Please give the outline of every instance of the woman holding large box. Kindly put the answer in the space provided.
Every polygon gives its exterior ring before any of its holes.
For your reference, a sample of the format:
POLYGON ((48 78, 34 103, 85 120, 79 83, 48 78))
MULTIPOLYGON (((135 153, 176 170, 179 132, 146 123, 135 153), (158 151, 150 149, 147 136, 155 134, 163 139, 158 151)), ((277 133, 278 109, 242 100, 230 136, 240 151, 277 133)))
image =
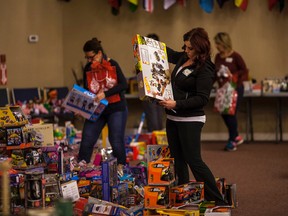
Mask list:
POLYGON ((171 75, 171 80, 173 92, 174 100, 169 99, 159 102, 165 108, 167 116, 166 127, 168 142, 171 154, 175 161, 175 170, 178 181, 178 185, 189 182, 189 172, 188 167, 190 168, 197 182, 204 182, 205 199, 211 201, 215 201, 217 205, 226 205, 216 185, 215 179, 209 168, 202 159, 201 154, 201 132, 206 120, 206 117, 203 108, 208 103, 213 83, 215 72, 215 67, 211 60, 210 51, 211 47, 207 32, 202 28, 195 28, 183 35, 184 44, 183 48, 184 52, 177 52, 167 47, 168 61, 176 65, 171 75))

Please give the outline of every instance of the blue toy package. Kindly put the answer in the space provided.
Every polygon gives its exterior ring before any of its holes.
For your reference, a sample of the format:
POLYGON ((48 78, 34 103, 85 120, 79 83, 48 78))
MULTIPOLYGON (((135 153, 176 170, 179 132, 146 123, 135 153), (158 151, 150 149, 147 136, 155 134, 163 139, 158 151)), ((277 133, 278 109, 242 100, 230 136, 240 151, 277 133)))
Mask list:
POLYGON ((73 88, 70 91, 66 97, 64 101, 62 106, 71 111, 79 114, 85 118, 92 121, 97 121, 97 120, 108 104, 108 101, 105 99, 103 99, 98 103, 94 101, 95 95, 95 94, 75 84, 74 84, 73 88))

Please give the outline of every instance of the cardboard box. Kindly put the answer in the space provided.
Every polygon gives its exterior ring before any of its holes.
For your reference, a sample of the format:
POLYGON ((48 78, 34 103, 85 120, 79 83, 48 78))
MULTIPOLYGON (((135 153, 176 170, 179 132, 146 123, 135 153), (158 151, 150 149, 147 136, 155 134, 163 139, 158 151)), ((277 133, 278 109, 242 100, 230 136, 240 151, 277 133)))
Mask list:
POLYGON ((157 41, 153 39, 142 36, 138 34, 133 38, 133 50, 134 58, 136 63, 135 66, 137 77, 139 96, 140 100, 149 100, 154 101, 163 100, 167 98, 173 99, 173 95, 168 61, 166 47, 165 43, 157 41))
POLYGON ((115 158, 111 158, 113 159, 108 159, 107 161, 103 161, 101 167, 102 165, 102 183, 109 183, 109 186, 113 186, 117 185, 118 174, 117 173, 117 159, 115 158))
POLYGON ((28 124, 28 121, 22 110, 19 106, 7 106, 5 107, 0 107, 0 128, 3 127, 3 128, 10 127, 16 127, 23 126, 26 124, 28 124))
POLYGON ((35 136, 33 142, 34 146, 39 146, 43 147, 50 146, 54 146, 54 141, 53 128, 53 124, 32 124, 34 125, 29 125, 28 124, 27 129, 31 131, 32 130, 35 132, 34 135, 35 136))
POLYGON ((199 203, 204 200, 204 183, 202 182, 188 182, 190 183, 180 185, 170 188, 170 199, 171 205, 175 206, 176 207, 191 203, 199 203))
POLYGON ((83 117, 92 121, 96 121, 104 110, 108 104, 108 102, 106 99, 102 99, 99 103, 94 102, 95 95, 89 91, 75 84, 74 85, 72 89, 68 94, 65 99, 62 105, 62 106, 71 111, 78 113, 83 116, 83 117))
POLYGON ((149 209, 163 208, 167 208, 169 205, 169 187, 167 186, 155 186, 151 185, 149 186, 145 186, 144 189, 144 207, 149 209))
POLYGON ((61 185, 61 192, 64 199, 71 199, 73 203, 74 202, 77 201, 80 197, 77 184, 77 181, 73 180, 62 184, 61 185))
POLYGON ((167 135, 166 131, 153 131, 152 134, 152 144, 155 144, 168 145, 167 135))
POLYGON ((159 215, 172 216, 177 216, 175 215, 180 216, 180 215, 187 216, 199 216, 199 210, 181 210, 177 209, 179 210, 173 209, 159 209, 161 210, 156 210, 158 214, 159 213, 161 214, 159 215))
POLYGON ((207 208, 204 214, 204 216, 231 216, 231 209, 227 207, 221 207, 217 206, 213 208, 207 208))
POLYGON ((126 183, 119 183, 118 185, 114 186, 111 187, 111 202, 116 203, 123 206, 127 206, 128 205, 128 201, 127 198, 129 194, 128 191, 128 184, 126 183))
POLYGON ((151 185, 170 185, 175 181, 174 166, 174 160, 173 158, 170 158, 166 159, 162 159, 155 161, 149 162, 148 165, 148 184, 151 185))
POLYGON ((155 161, 162 158, 170 158, 170 150, 168 146, 169 145, 147 145, 147 150, 146 155, 147 163, 153 161, 155 161))

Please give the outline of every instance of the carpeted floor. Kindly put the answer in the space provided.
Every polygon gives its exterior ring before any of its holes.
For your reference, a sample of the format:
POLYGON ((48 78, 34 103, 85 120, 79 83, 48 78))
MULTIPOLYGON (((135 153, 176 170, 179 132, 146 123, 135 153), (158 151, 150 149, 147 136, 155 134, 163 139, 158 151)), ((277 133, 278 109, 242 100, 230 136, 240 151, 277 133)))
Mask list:
POLYGON ((225 143, 223 142, 202 142, 202 156, 207 165, 209 166, 215 177, 225 177, 228 183, 236 183, 237 187, 238 208, 232 210, 232 216, 272 216, 270 215, 284 216, 288 215, 288 145, 287 141, 279 144, 265 142, 245 143, 239 146, 237 151, 233 152, 227 152, 223 150, 225 143))

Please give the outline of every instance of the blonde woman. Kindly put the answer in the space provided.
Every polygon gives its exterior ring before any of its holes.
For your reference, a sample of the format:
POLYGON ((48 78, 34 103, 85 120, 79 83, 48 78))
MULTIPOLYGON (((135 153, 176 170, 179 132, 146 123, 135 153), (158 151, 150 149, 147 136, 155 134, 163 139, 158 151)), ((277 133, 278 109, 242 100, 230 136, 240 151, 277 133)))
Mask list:
POLYGON ((239 53, 233 50, 230 35, 224 32, 220 32, 215 35, 214 39, 215 45, 218 51, 215 57, 216 79, 219 85, 223 85, 225 82, 232 81, 236 83, 236 88, 238 95, 235 115, 222 114, 222 117, 228 130, 229 134, 228 141, 224 149, 228 151, 233 151, 237 150, 237 146, 243 143, 244 139, 240 136, 238 131, 237 110, 238 105, 240 101, 243 97, 244 90, 243 81, 248 81, 248 70, 245 63, 243 59, 239 53), (219 72, 221 68, 225 68, 226 74, 220 73, 219 72))

